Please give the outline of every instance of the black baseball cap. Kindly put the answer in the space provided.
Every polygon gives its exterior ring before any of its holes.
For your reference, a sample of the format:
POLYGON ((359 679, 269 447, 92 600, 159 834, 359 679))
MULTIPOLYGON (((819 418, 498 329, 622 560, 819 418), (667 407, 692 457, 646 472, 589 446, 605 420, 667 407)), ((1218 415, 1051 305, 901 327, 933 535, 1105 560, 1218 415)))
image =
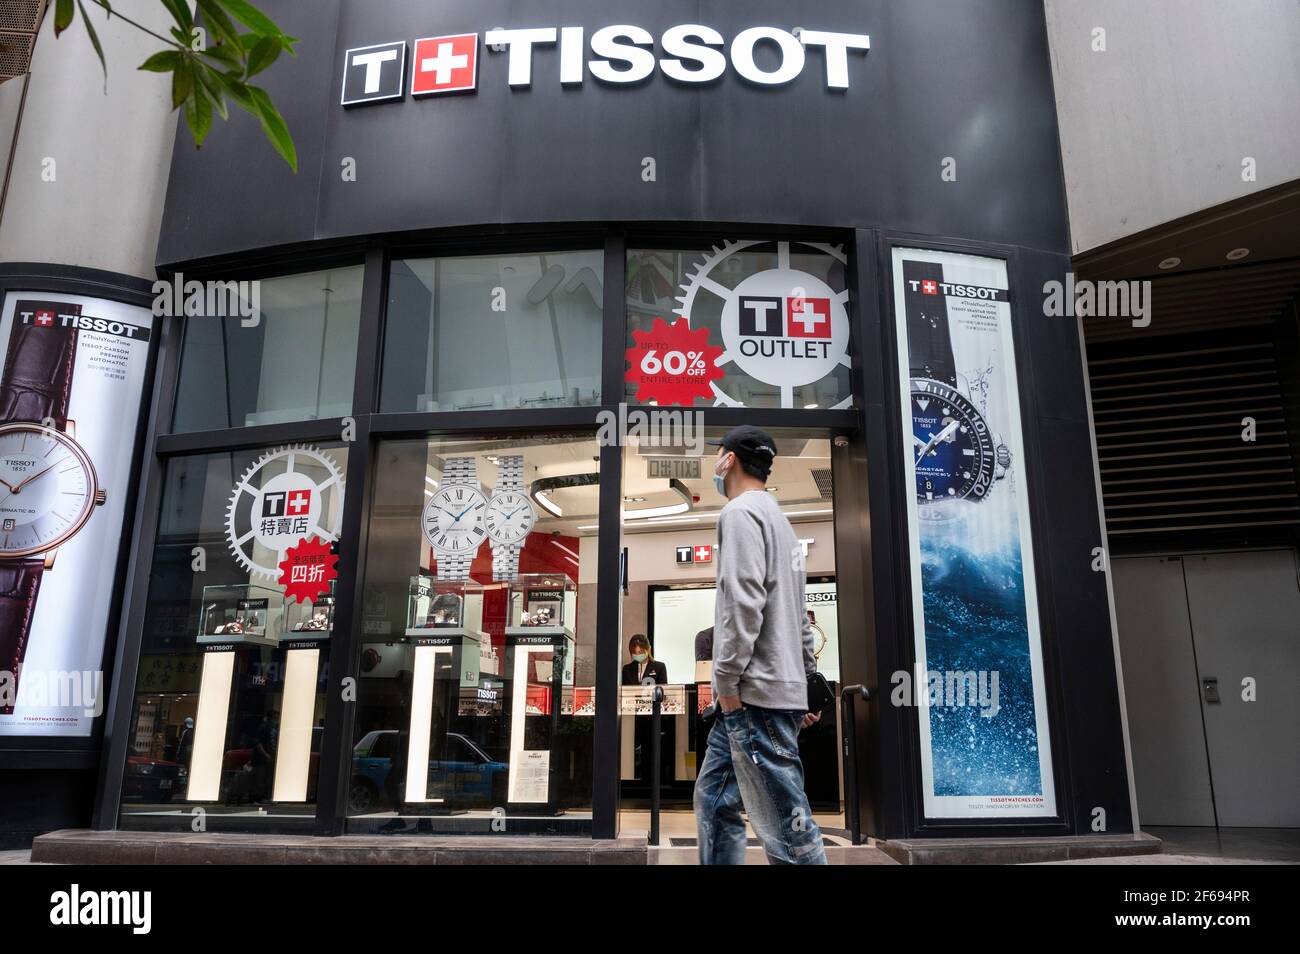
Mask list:
POLYGON ((706 441, 706 445, 722 447, 734 453, 743 462, 762 470, 765 479, 770 472, 774 458, 777 454, 775 442, 767 432, 757 427, 745 425, 733 428, 720 439, 706 441))

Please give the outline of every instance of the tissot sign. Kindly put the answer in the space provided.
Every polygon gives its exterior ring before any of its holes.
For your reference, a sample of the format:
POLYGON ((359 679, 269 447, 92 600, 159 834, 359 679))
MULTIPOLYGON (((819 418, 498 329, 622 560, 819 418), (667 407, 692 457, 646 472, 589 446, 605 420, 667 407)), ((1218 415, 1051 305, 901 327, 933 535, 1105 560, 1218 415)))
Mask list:
POLYGON ((868 35, 762 26, 743 29, 728 42, 716 29, 696 23, 670 27, 658 39, 641 27, 623 24, 598 29, 588 38, 584 27, 548 27, 486 30, 481 43, 477 32, 387 42, 348 49, 344 58, 341 101, 344 107, 402 99, 408 90, 413 97, 474 91, 477 87, 479 58, 485 53, 507 57, 508 84, 515 89, 532 86, 535 66, 540 81, 549 79, 566 86, 582 86, 588 75, 605 84, 633 84, 648 80, 658 68, 669 80, 685 84, 706 84, 723 77, 729 66, 744 80, 762 86, 781 86, 792 82, 804 72, 809 49, 819 51, 824 62, 823 80, 828 90, 848 89, 850 82, 850 55, 864 53, 871 47, 868 35))

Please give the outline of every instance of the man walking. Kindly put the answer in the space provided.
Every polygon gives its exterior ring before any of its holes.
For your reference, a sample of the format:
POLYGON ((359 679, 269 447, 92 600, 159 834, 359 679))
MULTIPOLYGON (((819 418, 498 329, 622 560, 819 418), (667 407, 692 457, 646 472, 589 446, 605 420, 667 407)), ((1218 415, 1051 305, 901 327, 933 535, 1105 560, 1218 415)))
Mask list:
POLYGON ((807 712, 807 677, 815 670, 814 639, 805 608, 805 564, 802 549, 789 522, 765 487, 776 452, 774 440, 759 428, 735 427, 722 440, 707 442, 720 447, 714 470, 714 485, 728 500, 719 518, 712 684, 717 713, 694 791, 701 864, 743 864, 746 841, 742 805, 772 864, 826 864, 824 846, 803 788, 804 777, 798 750, 798 732, 820 718, 807 712))

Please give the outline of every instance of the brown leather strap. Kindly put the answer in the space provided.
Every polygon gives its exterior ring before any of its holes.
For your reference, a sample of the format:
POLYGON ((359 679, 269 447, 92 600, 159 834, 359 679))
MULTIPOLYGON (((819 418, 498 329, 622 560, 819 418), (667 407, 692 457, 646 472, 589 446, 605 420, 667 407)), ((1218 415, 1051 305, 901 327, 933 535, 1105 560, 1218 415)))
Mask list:
POLYGON ((16 305, 0 390, 0 423, 25 422, 40 423, 52 418, 56 429, 62 430, 66 427, 77 341, 77 329, 63 326, 63 315, 80 316, 80 306, 53 301, 19 300, 16 305))
MULTIPOLYGON (((44 566, 43 559, 21 561, 5 561, 0 564, 0 669, 13 673, 12 687, 16 690, 27 646, 27 640, 44 566)), ((0 714, 11 714, 14 706, 0 703, 0 714)))

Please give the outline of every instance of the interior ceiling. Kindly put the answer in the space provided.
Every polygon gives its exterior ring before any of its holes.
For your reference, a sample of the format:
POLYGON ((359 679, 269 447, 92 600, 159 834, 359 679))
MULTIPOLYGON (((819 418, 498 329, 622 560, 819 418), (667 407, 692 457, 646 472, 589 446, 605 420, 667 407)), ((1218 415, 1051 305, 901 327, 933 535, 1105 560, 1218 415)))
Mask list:
MULTIPOLYGON (((695 499, 689 512, 652 521, 627 519, 624 532, 663 531, 712 527, 724 501, 713 488, 712 471, 717 448, 705 447, 702 457, 682 448, 628 445, 624 448, 623 492, 626 511, 679 504, 682 500, 666 479, 647 477, 647 456, 691 457, 700 461, 700 477, 681 481, 695 499)), ((486 489, 496 484, 496 470, 492 457, 514 453, 525 454, 525 478, 528 483, 541 478, 597 473, 599 447, 595 439, 568 435, 547 441, 535 436, 490 442, 436 443, 429 450, 428 476, 432 481, 440 478, 443 459, 460 455, 474 455, 478 460, 478 477, 486 489)), ((829 483, 830 439, 779 435, 776 439, 778 453, 768 484, 794 521, 802 519, 826 520, 830 514, 829 483)), ((558 519, 538 507, 539 529, 575 535, 593 534, 599 507, 599 484, 549 490, 547 497, 562 509, 564 515, 558 519)))

